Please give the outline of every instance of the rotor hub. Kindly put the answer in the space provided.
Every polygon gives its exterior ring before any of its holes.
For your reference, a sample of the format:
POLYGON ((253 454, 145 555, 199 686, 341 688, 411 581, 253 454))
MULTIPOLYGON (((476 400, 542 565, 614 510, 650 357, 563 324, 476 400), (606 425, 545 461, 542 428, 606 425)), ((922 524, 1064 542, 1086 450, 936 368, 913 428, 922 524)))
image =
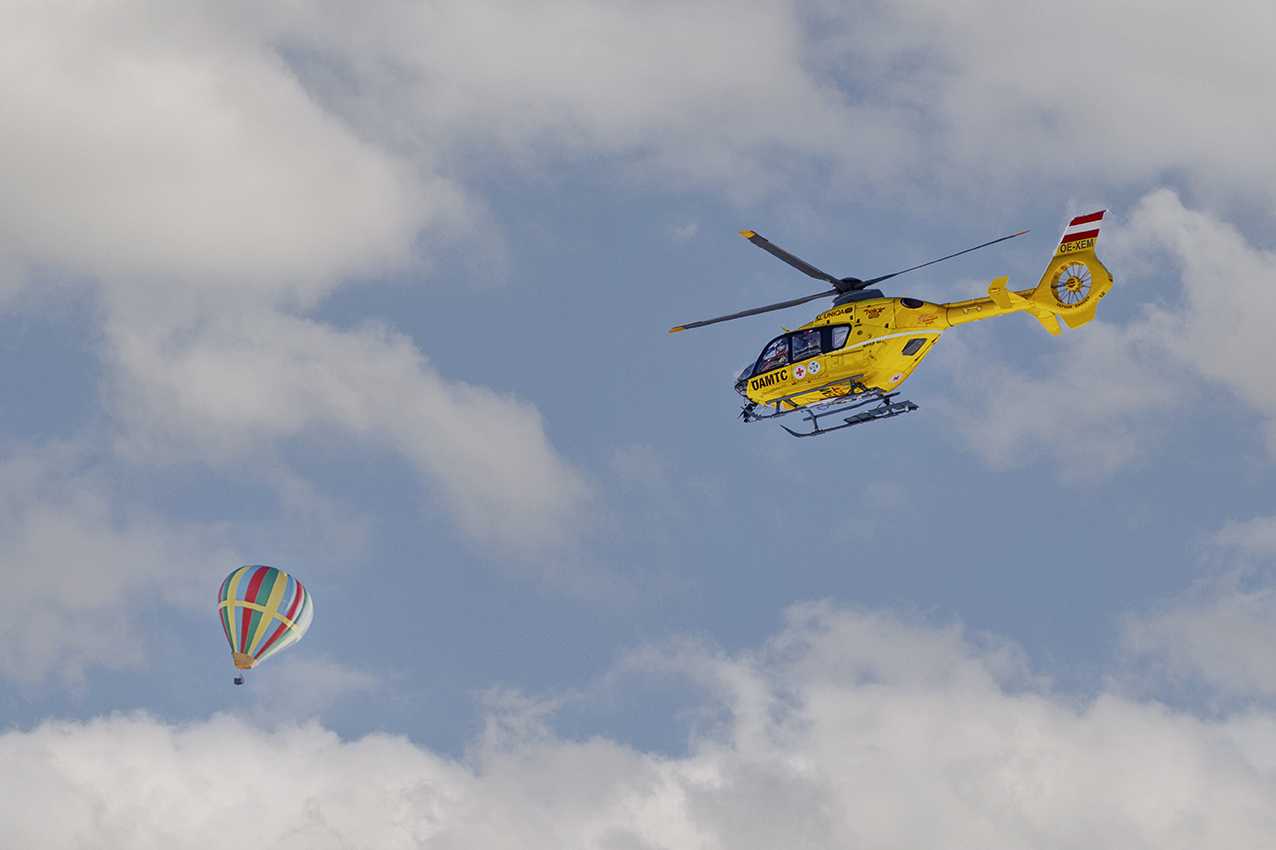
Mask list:
POLYGON ((861 290, 845 292, 837 296, 832 304, 836 307, 852 302, 885 297, 882 291, 878 289, 861 289, 861 290))

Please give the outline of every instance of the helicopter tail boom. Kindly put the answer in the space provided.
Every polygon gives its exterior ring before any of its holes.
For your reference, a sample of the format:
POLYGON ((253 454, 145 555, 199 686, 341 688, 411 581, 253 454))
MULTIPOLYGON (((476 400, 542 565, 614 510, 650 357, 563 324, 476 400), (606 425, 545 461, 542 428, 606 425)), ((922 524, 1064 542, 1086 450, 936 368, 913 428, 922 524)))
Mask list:
POLYGON ((944 305, 948 325, 952 326, 1014 312, 1026 312, 1033 316, 1052 334, 1061 334, 1060 319, 1072 329, 1093 320, 1097 305, 1111 287, 1114 278, 1097 257, 1094 249, 1104 211, 1095 213, 1074 218, 1067 228, 1039 283, 1035 288, 1018 291, 1011 290, 1005 277, 994 279, 987 290, 987 297, 944 305))
POLYGON ((1033 300, 1034 290, 1017 292, 1007 288, 1008 278, 1003 277, 993 280, 988 289, 988 295, 995 306, 1001 312, 1024 311, 1032 315, 1053 335, 1059 335, 1061 331, 1056 313, 1042 307, 1033 300))

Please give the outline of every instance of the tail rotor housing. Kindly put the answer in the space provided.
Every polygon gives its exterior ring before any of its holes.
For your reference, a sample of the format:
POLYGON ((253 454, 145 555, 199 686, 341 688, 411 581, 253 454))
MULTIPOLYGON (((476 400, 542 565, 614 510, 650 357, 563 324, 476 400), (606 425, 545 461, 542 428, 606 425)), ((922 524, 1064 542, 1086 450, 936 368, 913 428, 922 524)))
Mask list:
POLYGON ((1080 327, 1093 319, 1098 303, 1113 285, 1113 277, 1096 255, 1095 249, 1101 221, 1106 211, 1075 217, 1067 227, 1056 251, 1031 298, 1035 305, 1058 316, 1071 328, 1080 327))

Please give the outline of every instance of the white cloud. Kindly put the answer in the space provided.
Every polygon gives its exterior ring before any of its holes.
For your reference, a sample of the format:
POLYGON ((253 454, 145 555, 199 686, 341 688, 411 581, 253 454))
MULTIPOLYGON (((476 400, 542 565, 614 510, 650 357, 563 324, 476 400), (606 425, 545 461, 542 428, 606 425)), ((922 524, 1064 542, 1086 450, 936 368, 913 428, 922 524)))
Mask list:
POLYGON ((1145 613, 1126 615, 1123 626, 1123 645, 1133 658, 1152 663, 1157 680, 1179 686, 1203 682, 1211 688, 1211 700, 1225 702, 1239 698, 1276 697, 1276 586, 1252 586, 1251 577, 1239 570, 1200 581, 1188 592, 1145 613))
POLYGON ((1179 688, 1205 684, 1207 701, 1223 705, 1255 698, 1269 704, 1276 695, 1276 589, 1271 568, 1272 555, 1276 553, 1276 517, 1259 517, 1243 522, 1228 522, 1213 538, 1207 551, 1225 564, 1224 572, 1198 579, 1186 592, 1141 611, 1127 613, 1123 619, 1122 646, 1137 670, 1140 665, 1151 669, 1133 673, 1136 681, 1166 684, 1179 688))
MULTIPOLYGON (((250 712, 252 719, 261 726, 272 726, 284 719, 318 717, 340 701, 376 690, 384 684, 382 678, 372 673, 351 667, 324 656, 294 654, 284 663, 274 663, 255 668, 250 672, 234 670, 234 675, 245 677, 248 693, 243 695, 256 700, 250 712)), ((227 663, 225 672, 227 683, 232 680, 232 669, 227 663)))
POLYGON ((826 2, 818 5, 826 15, 807 52, 812 67, 848 77, 864 98, 914 115, 916 168, 969 190, 1002 193, 1024 180, 1070 181, 1078 192, 1158 181, 1168 172, 1188 173, 1204 187, 1226 185, 1231 192, 1256 192, 1269 200, 1276 189, 1276 173, 1265 150, 1274 107, 1263 94, 1273 79, 1261 33, 1274 21, 1273 9, 1242 0, 1205 8, 1185 0, 1156 4, 1140 0, 1025 5, 1003 0, 897 0, 884 4, 826 2))
POLYGON ((462 531, 478 542, 533 560, 571 551, 579 533, 588 489, 579 475, 548 445, 541 417, 533 407, 487 389, 442 379, 407 337, 374 323, 346 333, 318 323, 265 310, 218 318, 191 330, 112 325, 120 375, 113 412, 128 426, 122 452, 141 461, 193 456, 223 468, 255 463, 255 451, 280 439, 328 427, 395 452, 414 466, 432 486, 462 531))
POLYGON ((1125 237, 1138 251, 1163 253, 1181 273, 1184 298, 1175 320, 1180 332, 1167 340, 1180 360, 1179 367, 1192 370, 1205 384, 1229 389, 1268 420, 1269 451, 1276 457, 1276 380, 1267 364, 1273 351, 1265 317, 1276 308, 1276 253, 1250 245, 1232 226, 1205 211, 1187 209, 1173 193, 1163 191, 1147 196, 1131 218, 1131 232, 1125 237))
POLYGON ((354 7, 325 3, 288 22, 283 38, 297 67, 326 103, 374 135, 394 137, 433 156, 444 168, 468 175, 486 170, 538 172, 548 161, 602 157, 633 178, 700 182, 739 198, 780 189, 792 174, 807 172, 815 162, 870 162, 875 170, 913 147, 902 125, 886 107, 852 103, 831 81, 818 79, 808 71, 804 25, 791 4, 766 0, 602 3, 589 0, 556 0, 531 7, 507 0, 449 1, 428 4, 370 3, 354 7))
POLYGON ((581 529, 582 478, 549 445, 539 413, 524 401, 440 377, 407 338, 373 327, 345 333, 295 315, 353 277, 407 267, 422 229, 446 230, 470 214, 457 187, 377 139, 365 139, 311 98, 271 45, 285 14, 240 4, 238 16, 214 4, 136 2, 103 7, 67 2, 12 4, 2 13, 0 111, 0 254, 12 264, 86 276, 100 285, 112 410, 125 427, 126 457, 148 463, 180 443, 186 456, 225 470, 227 457, 257 458, 280 438, 317 428, 332 428, 397 452, 421 474, 463 533, 480 544, 535 561, 572 547, 581 529))
POLYGON ((43 448, 12 452, 0 462, 0 570, 5 578, 5 591, 0 600, 0 672, 22 682, 34 682, 51 673, 70 681, 78 680, 86 665, 97 664, 116 669, 144 664, 147 646, 140 632, 139 616, 152 605, 188 605, 192 598, 207 598, 208 589, 199 582, 218 581, 227 564, 238 564, 237 557, 220 544, 214 528, 166 523, 136 502, 123 498, 89 454, 76 446, 52 444, 43 448))
POLYGON ((824 168, 856 185, 888 190, 899 203, 914 196, 906 184, 939 180, 967 191, 1003 193, 1021 181, 1067 181, 1082 190, 1158 180, 1168 171, 1191 171, 1205 185, 1222 180, 1233 191, 1272 194, 1276 177, 1265 149, 1273 110, 1264 94, 1272 80, 1261 23, 1274 13, 1242 0, 1207 9, 1184 1, 1158 5, 1136 0, 1027 7, 1002 0, 898 0, 887 4, 777 1, 605 2, 554 0, 530 8, 508 0, 446 1, 427 4, 382 3, 316 5, 278 25, 289 56, 324 102, 372 135, 393 138, 460 172, 493 167, 535 170, 554 157, 606 157, 639 166, 624 173, 696 180, 738 197, 756 198, 824 168))
POLYGON ((439 183, 424 182, 408 162, 360 139, 313 102, 280 60, 263 47, 259 15, 247 14, 232 25, 198 3, 168 4, 143 1, 105 6, 58 1, 7 3, 0 29, 0 111, 0 250, 11 260, 103 278, 116 287, 143 287, 152 299, 160 291, 195 287, 250 288, 312 299, 348 274, 376 271, 406 262, 412 238, 436 213, 456 203, 455 195, 439 183))
POLYGON ((992 360, 990 354, 956 340, 944 339, 940 367, 952 375, 957 395, 936 405, 951 416, 958 432, 975 452, 995 468, 1008 468, 1043 457, 1057 463, 1065 478, 1082 479, 1105 476, 1145 453, 1157 426, 1156 417, 1187 396, 1190 387, 1177 384, 1166 359, 1166 335, 1160 317, 1123 327, 1097 320, 1061 338, 1052 338, 1044 344, 1052 349, 1045 374, 1032 374, 1015 365, 992 360))
POLYGON ((1220 546, 1233 547, 1252 555, 1269 556, 1276 555, 1276 517, 1258 517, 1245 521, 1230 521, 1215 535, 1214 542, 1220 546))
POLYGON ((0 736, 0 835, 10 847, 208 847, 238 844, 265 847, 458 847, 741 848, 867 846, 903 847, 1210 848, 1263 845, 1276 827, 1275 717, 1255 712, 1209 722, 1108 693, 1083 706, 1054 696, 1029 674, 1013 647, 891 616, 810 605, 795 608, 785 631, 759 650, 728 657, 687 645, 647 661, 677 668, 710 687, 727 719, 681 758, 653 756, 599 737, 577 743, 556 737, 545 724, 548 706, 526 699, 498 699, 486 731, 463 762, 443 758, 400 738, 376 735, 345 743, 315 724, 267 731, 230 716, 175 727, 142 715, 46 724, 0 736))

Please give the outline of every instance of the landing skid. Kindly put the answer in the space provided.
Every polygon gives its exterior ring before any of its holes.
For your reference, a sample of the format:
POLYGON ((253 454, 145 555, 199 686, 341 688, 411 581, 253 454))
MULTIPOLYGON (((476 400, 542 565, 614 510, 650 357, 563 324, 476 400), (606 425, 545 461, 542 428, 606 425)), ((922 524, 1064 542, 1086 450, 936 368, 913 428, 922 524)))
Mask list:
POLYGON ((758 412, 758 405, 752 403, 745 406, 741 414, 746 422, 772 419, 792 413, 802 412, 805 421, 810 422, 812 427, 810 431, 802 433, 781 425, 784 430, 796 437, 809 437, 828 433, 868 422, 894 417, 918 409, 917 405, 908 400, 894 401, 898 393, 884 393, 874 390, 867 390, 839 400, 789 409, 778 409, 762 408, 763 412, 758 412), (843 424, 820 428, 820 420, 829 417, 840 418, 844 417, 843 424))
POLYGON ((917 405, 907 400, 896 402, 890 401, 891 396, 884 396, 879 406, 863 410, 845 418, 844 424, 823 428, 819 427, 819 418, 838 415, 848 412, 851 408, 845 408, 817 413, 809 411, 805 419, 812 423, 812 430, 805 433, 799 433, 781 424, 782 428, 795 437, 809 437, 828 433, 868 422, 897 416, 918 409, 917 405))

